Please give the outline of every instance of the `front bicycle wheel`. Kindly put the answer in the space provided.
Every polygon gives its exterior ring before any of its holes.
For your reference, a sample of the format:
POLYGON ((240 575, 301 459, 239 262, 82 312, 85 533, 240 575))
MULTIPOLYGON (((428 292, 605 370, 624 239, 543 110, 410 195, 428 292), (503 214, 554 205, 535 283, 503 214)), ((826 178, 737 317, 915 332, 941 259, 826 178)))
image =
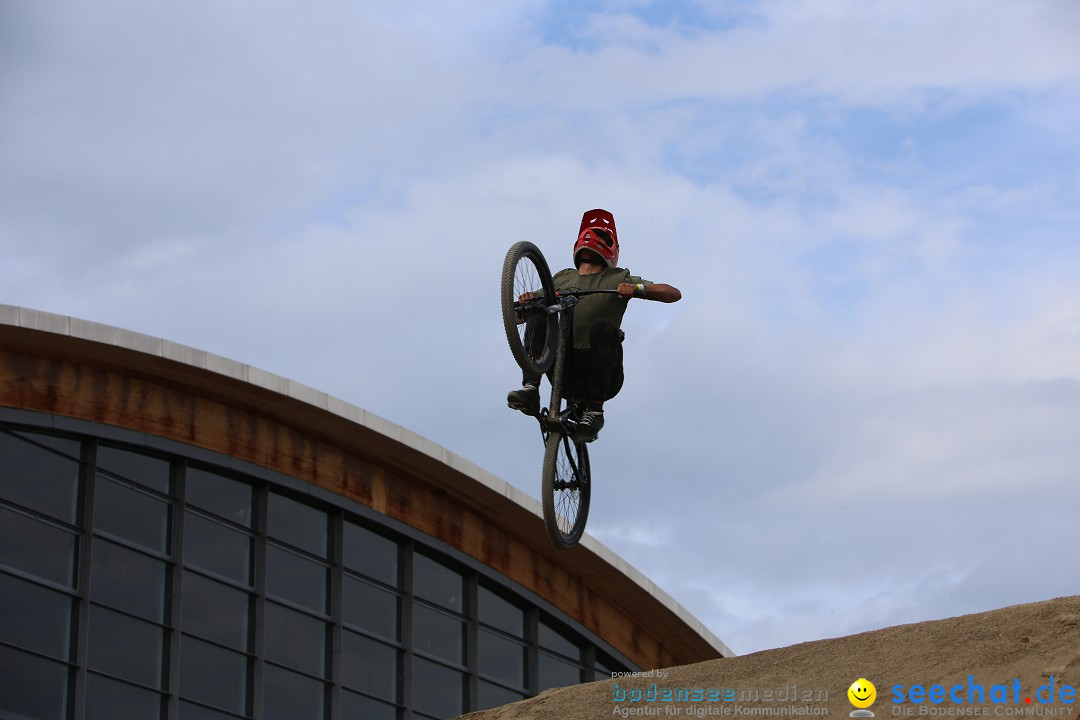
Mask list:
POLYGON ((546 530, 552 542, 558 547, 569 548, 578 543, 583 534, 588 514, 591 494, 591 480, 587 444, 573 441, 567 434, 552 430, 546 442, 542 481, 542 504, 546 530))
POLYGON ((504 261, 501 280, 501 308, 507 340, 514 358, 525 373, 539 375, 545 373, 554 361, 558 324, 557 315, 546 311, 547 306, 554 302, 555 293, 549 268, 543 255, 533 243, 516 242, 509 250, 504 261), (527 293, 534 293, 538 298, 522 303, 518 298, 527 293))

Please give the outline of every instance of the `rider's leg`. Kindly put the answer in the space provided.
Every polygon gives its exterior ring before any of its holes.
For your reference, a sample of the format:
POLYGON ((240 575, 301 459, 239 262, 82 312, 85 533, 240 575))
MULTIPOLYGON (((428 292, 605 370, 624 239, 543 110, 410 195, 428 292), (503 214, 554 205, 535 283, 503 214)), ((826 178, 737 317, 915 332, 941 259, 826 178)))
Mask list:
MULTIPOLYGON (((519 410, 527 415, 535 415, 539 413, 540 407, 539 387, 541 375, 523 371, 522 388, 510 391, 507 397, 508 407, 519 410)), ((533 315, 526 320, 526 328, 524 336, 524 344, 530 355, 536 355, 543 351, 546 340, 547 329, 546 320, 543 316, 533 315)))
POLYGON ((590 350, 588 351, 582 378, 585 383, 585 409, 579 425, 581 435, 588 441, 594 439, 604 424, 603 403, 617 394, 621 388, 624 380, 622 363, 623 357, 619 329, 612 323, 601 320, 594 323, 590 332, 590 350))
POLYGON ((613 323, 601 320, 594 323, 591 329, 588 376, 586 388, 587 409, 602 409, 604 401, 612 398, 620 391, 624 381, 623 366, 623 353, 619 330, 613 323))

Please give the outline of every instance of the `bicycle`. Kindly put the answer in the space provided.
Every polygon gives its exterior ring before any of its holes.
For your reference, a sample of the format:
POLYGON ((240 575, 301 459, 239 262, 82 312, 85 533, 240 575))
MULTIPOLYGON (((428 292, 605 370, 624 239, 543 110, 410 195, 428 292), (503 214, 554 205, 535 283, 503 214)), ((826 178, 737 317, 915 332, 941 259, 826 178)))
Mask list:
POLYGON ((532 374, 549 374, 551 389, 550 403, 537 414, 545 450, 542 472, 542 502, 545 527, 550 540, 559 548, 569 548, 577 544, 584 532, 591 498, 591 476, 587 443, 575 434, 585 398, 576 396, 571 383, 566 383, 568 350, 572 345, 573 308, 583 295, 616 292, 612 290, 571 290, 555 291, 547 262, 540 250, 531 242, 518 242, 511 246, 504 260, 501 282, 501 307, 508 344, 515 359, 524 372, 532 374))

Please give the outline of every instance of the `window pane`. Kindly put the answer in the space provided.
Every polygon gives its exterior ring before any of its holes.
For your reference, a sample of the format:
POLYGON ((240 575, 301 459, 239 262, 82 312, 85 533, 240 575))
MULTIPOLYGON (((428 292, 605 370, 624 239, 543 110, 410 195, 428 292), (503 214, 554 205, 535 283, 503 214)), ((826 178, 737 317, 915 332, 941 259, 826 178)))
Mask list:
POLYGON ((545 623, 541 621, 539 629, 539 643, 541 647, 560 653, 574 659, 580 658, 580 647, 570 639, 561 633, 545 623))
POLYGON ((47 580, 70 587, 74 587, 77 538, 74 534, 0 506, 0 563, 30 573, 47 580))
POLYGON ((352 523, 346 522, 344 526, 344 566, 366 576, 393 586, 398 586, 398 543, 352 523))
POLYGON ((355 694, 348 691, 342 691, 342 718, 370 720, 397 720, 397 710, 396 706, 378 701, 371 698, 355 694))
POLYGON ((102 604, 154 621, 161 622, 164 616, 166 569, 164 562, 114 544, 96 537, 93 542, 91 593, 91 599, 102 604))
MULTIPOLYGON (((24 506, 68 523, 74 524, 76 520, 79 463, 29 443, 8 433, 0 432, 0 496, 24 506)), ((75 441, 30 433, 21 433, 21 436, 43 442, 52 447, 62 447, 75 457, 79 457, 79 443, 75 441)))
POLYGON ((458 612, 462 612, 463 606, 463 579, 460 574, 437 562, 417 553, 414 557, 414 592, 417 596, 433 602, 458 612))
POLYGON ((464 642, 465 625, 463 621, 445 615, 433 609, 418 604, 414 607, 413 618, 413 649, 435 655, 456 663, 464 663, 465 640, 464 642))
POLYGON ((524 688, 526 684, 525 670, 527 653, 524 645, 481 628, 478 639, 478 655, 480 672, 495 678, 508 684, 524 688))
POLYGON ((40 720, 63 720, 66 715, 69 672, 67 666, 8 648, 0 645, 0 675, 4 690, 0 695, 0 717, 33 718, 40 720))
POLYGON ((267 603, 267 613, 265 633, 266 656, 268 660, 320 677, 324 676, 326 665, 327 643, 327 623, 273 603, 267 603))
POLYGON ((319 557, 327 557, 328 517, 326 512, 282 496, 271 493, 269 497, 268 516, 268 535, 319 557))
POLYGON ((98 468, 111 472, 126 480, 137 483, 155 490, 163 494, 170 494, 170 466, 168 461, 140 453, 100 444, 97 450, 96 460, 98 468))
POLYGON ((184 538, 184 564, 195 566, 247 585, 251 586, 252 544, 250 536, 204 517, 188 510, 185 517, 184 538))
POLYGON ((185 475, 186 499, 187 503, 211 512, 232 522, 247 527, 252 527, 252 486, 221 475, 189 466, 185 475))
POLYGON ((343 636, 342 681, 345 686, 392 702, 396 700, 398 687, 398 653, 396 649, 360 635, 346 631, 343 636))
POLYGON ((156 688, 161 688, 163 662, 163 628, 96 606, 91 606, 90 611, 88 646, 88 664, 90 668, 118 677, 156 688))
POLYGON ((554 687, 559 687, 581 683, 581 671, 579 667, 544 653, 540 653, 539 662, 539 677, 540 689, 543 690, 554 687))
POLYGON ((163 553, 167 552, 167 545, 169 521, 169 504, 147 494, 100 476, 96 486, 96 500, 93 513, 95 528, 107 532, 144 547, 163 553))
POLYGON ((188 702, 181 701, 179 704, 179 716, 180 720, 236 720, 237 716, 213 710, 188 702))
POLYGON ((192 633, 206 639, 244 651, 248 650, 250 594, 208 579, 191 572, 185 572, 183 576, 183 589, 181 603, 181 626, 185 633, 192 633))
POLYGON ((264 694, 264 717, 268 720, 296 720, 300 718, 315 720, 325 717, 326 689, 323 683, 268 664, 265 669, 264 694))
POLYGON ((64 660, 69 658, 71 644, 72 612, 73 599, 69 596, 5 575, 0 575, 0 642, 8 643, 64 660))
POLYGON ((12 430, 11 434, 16 437, 45 446, 45 447, 78 462, 81 456, 81 440, 43 433, 21 430, 12 430))
POLYGON ((596 680, 605 680, 612 677, 612 673, 618 670, 623 670, 622 666, 615 662, 605 658, 601 658, 598 653, 597 659, 595 664, 596 680))
POLYGON ((484 587, 480 587, 478 599, 479 621, 519 637, 525 638, 525 611, 484 587))
POLYGON ((87 683, 86 720, 113 720, 117 718, 144 718, 152 720, 161 716, 161 696, 157 693, 121 683, 111 679, 90 674, 87 683))
POLYGON ((181 640, 180 692, 182 697, 235 713, 244 714, 247 710, 248 684, 248 660, 246 656, 210 645, 185 635, 181 640))
POLYGON ((347 575, 343 579, 343 618, 346 623, 377 633, 387 638, 395 640, 399 640, 398 621, 399 598, 395 595, 347 575))
POLYGON ((493 708, 519 701, 525 699, 524 695, 490 683, 480 679, 478 683, 478 705, 475 709, 480 710, 493 708))
POLYGON ((434 716, 447 718, 455 717, 463 712, 464 678, 463 674, 416 656, 413 661, 413 687, 420 690, 413 693, 413 705, 416 710, 434 716))
POLYGON ((267 589, 268 593, 301 605, 321 613, 327 612, 328 598, 329 568, 271 544, 268 548, 267 575, 267 589))

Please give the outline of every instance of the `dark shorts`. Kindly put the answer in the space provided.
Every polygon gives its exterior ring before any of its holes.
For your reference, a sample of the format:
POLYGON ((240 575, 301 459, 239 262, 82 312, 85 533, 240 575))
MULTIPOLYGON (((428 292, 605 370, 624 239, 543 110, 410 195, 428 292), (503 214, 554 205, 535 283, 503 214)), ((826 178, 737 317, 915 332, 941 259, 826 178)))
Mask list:
MULTIPOLYGON (((572 397, 598 403, 614 398, 624 383, 622 337, 620 330, 608 321, 600 320, 592 324, 590 335, 590 349, 572 348, 567 357, 567 366, 564 378, 564 396, 569 392, 572 397)), ((538 349, 543 347, 546 329, 541 321, 527 327, 525 342, 529 347, 538 349)), ((540 377, 526 375, 522 378, 524 382, 537 384, 540 377)))

